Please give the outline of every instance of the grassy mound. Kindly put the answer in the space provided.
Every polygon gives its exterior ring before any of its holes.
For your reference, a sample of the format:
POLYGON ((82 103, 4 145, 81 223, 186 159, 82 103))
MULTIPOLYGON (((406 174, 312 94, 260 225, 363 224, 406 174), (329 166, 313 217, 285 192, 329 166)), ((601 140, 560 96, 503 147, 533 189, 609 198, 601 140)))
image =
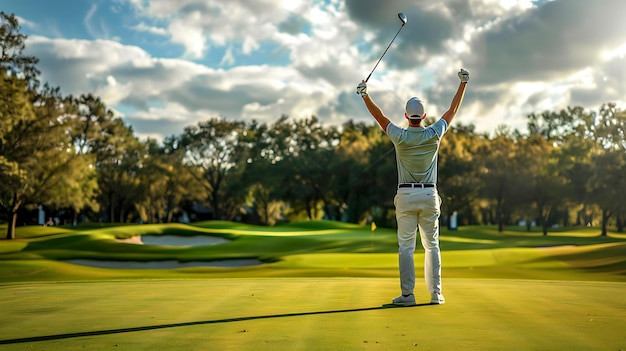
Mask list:
MULTIPOLYGON (((17 232, 18 240, 0 242, 0 282, 40 280, 141 278, 210 277, 395 277, 397 273, 397 245, 395 231, 382 227, 372 232, 369 227, 328 221, 316 221, 286 224, 275 227, 266 227, 219 221, 209 221, 188 225, 179 223, 142 225, 96 225, 72 227, 20 227, 17 232), (228 268, 195 267, 164 270, 83 267, 63 262, 69 260, 90 260, 150 262, 172 260, 183 262, 203 262, 247 259, 261 260, 264 264, 252 267, 228 268), (228 243, 209 246, 169 246, 137 245, 118 241, 139 235, 214 236, 228 239, 228 243)), ((461 278, 470 277, 480 278, 623 281, 626 274, 626 236, 613 233, 607 237, 601 237, 592 229, 563 231, 546 236, 534 232, 508 231, 501 234, 491 227, 463 227, 456 231, 442 231, 441 242, 445 276, 461 278)), ((421 263, 423 256, 419 247, 416 253, 416 262, 421 263)))

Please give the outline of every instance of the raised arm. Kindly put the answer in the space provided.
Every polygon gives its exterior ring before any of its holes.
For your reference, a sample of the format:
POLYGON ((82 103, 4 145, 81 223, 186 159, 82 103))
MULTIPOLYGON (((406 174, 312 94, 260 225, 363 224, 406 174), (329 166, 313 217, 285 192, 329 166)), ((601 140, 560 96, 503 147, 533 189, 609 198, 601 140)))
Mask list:
POLYGON ((385 132, 390 122, 389 118, 385 116, 383 112, 379 106, 373 101, 367 92, 367 87, 365 81, 362 81, 357 88, 357 93, 360 94, 368 110, 383 130, 385 132))
POLYGON ((469 80, 469 72, 463 69, 462 69, 457 73, 461 81, 456 93, 453 98, 450 107, 443 115, 442 117, 447 123, 449 127, 458 110, 462 103, 467 83, 469 80))

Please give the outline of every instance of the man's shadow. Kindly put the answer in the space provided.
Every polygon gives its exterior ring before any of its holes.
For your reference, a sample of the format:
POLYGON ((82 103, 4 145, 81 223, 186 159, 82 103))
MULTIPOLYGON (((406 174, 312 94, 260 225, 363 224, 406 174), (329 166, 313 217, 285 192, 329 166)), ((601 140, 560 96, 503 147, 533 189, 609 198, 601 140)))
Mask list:
MULTIPOLYGON (((15 344, 31 342, 56 340, 90 336, 108 335, 113 334, 144 331, 162 329, 191 326, 217 324, 244 321, 301 316, 331 314, 369 311, 387 309, 395 309, 408 308, 390 304, 386 304, 378 307, 372 307, 349 309, 323 311, 303 312, 267 315, 252 316, 190 322, 166 324, 134 327, 81 332, 59 334, 0 340, 0 344, 15 344)), ((430 304, 426 303, 407 307, 414 307, 429 306, 430 304)))

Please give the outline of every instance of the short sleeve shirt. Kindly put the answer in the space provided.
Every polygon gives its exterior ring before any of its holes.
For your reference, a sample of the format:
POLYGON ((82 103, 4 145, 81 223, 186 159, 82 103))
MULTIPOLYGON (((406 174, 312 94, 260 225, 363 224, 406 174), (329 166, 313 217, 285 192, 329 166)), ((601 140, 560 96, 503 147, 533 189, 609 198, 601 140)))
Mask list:
POLYGON ((398 183, 418 182, 423 183, 437 183, 437 172, 438 152, 441 140, 448 128, 447 122, 443 119, 439 119, 438 121, 427 127, 409 127, 404 129, 393 123, 389 123, 387 127, 386 133, 394 145, 396 154, 398 175, 398 183))

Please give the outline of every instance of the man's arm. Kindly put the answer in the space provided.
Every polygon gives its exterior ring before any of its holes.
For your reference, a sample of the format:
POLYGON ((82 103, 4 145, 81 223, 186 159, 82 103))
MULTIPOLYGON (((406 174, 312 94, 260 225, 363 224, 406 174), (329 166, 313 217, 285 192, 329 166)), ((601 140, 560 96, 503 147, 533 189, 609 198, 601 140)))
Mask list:
POLYGON ((449 127, 451 123, 462 103, 467 83, 469 79, 469 72, 463 69, 461 69, 458 74, 461 81, 456 93, 453 98, 450 107, 443 115, 442 117, 447 123, 449 127))
POLYGON ((383 130, 385 133, 390 121, 384 114, 380 107, 374 102, 368 94, 366 86, 364 80, 359 86, 360 90, 358 91, 361 95, 366 106, 369 111, 383 130))

